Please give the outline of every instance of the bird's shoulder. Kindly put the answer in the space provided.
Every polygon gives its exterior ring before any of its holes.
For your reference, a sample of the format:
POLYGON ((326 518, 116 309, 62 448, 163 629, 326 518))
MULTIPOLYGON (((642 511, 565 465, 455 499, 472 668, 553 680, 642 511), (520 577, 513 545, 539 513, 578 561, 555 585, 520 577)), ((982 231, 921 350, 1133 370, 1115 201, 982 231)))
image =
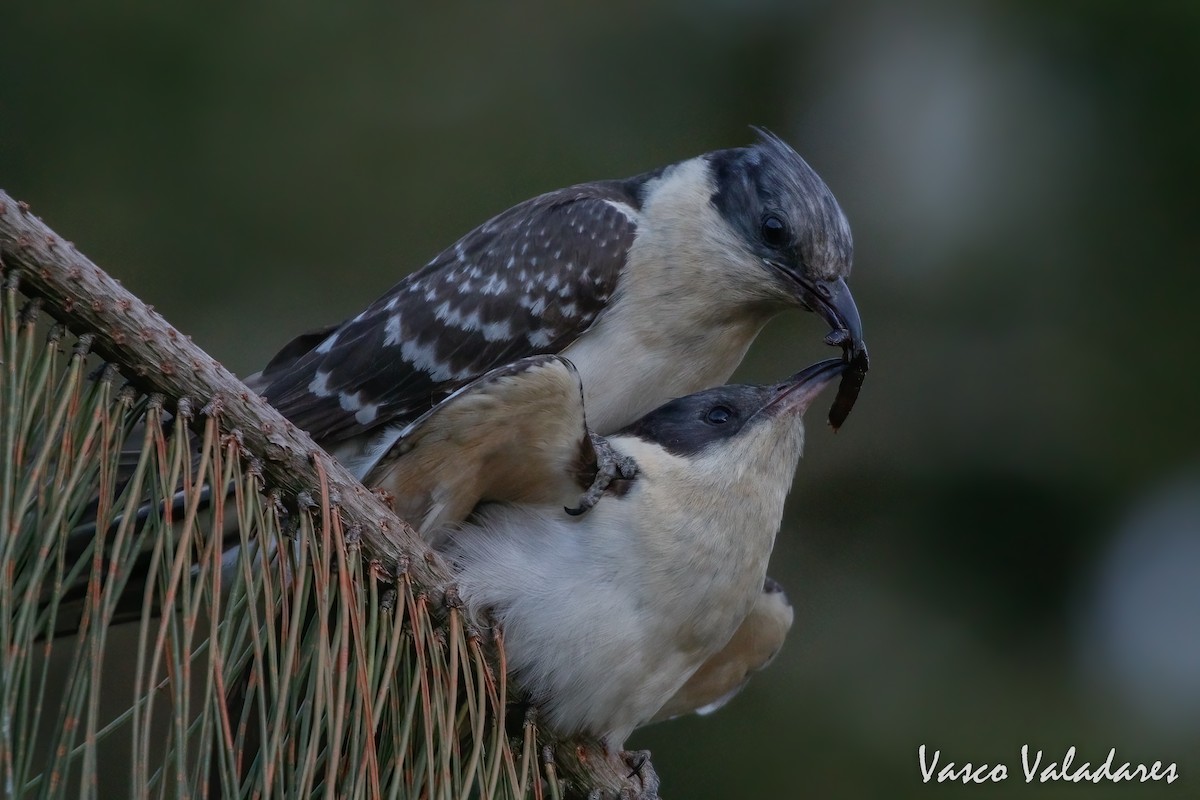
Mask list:
POLYGON ((293 422, 327 447, 386 425, 415 418, 458 387, 493 368, 530 355, 560 352, 591 326, 617 290, 637 230, 640 202, 637 181, 601 181, 557 190, 523 202, 479 226, 348 321, 294 339, 249 383, 293 422))

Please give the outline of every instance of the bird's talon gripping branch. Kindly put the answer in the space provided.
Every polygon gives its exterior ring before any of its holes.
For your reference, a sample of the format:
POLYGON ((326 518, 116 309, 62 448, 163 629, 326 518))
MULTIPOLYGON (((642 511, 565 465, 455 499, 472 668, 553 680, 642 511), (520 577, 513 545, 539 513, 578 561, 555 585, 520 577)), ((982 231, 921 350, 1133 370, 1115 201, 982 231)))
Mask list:
POLYGON ((597 463, 596 475, 591 485, 581 496, 578 504, 575 508, 565 507, 564 511, 573 516, 582 515, 596 505, 615 480, 632 480, 638 475, 638 468, 636 462, 632 457, 618 453, 605 438, 593 432, 589 432, 597 463))
POLYGON ((621 755, 625 761, 626 766, 630 767, 630 772, 625 776, 628 778, 636 777, 641 778, 643 769, 649 762, 649 751, 626 751, 621 755))
POLYGON ((657 797, 660 781, 650 761, 650 751, 646 750, 638 751, 623 751, 620 755, 621 759, 630 770, 626 777, 627 781, 636 779, 640 785, 640 791, 634 793, 634 797, 657 797))

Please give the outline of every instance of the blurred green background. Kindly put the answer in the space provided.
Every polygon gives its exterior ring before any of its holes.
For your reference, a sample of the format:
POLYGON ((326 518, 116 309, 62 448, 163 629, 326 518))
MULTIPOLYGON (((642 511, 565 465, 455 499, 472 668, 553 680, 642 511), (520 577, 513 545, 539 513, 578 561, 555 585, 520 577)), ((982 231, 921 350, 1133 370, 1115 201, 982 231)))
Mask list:
MULTIPOLYGON (((1200 4, 1093 2, 749 2, 442 4, 367 3, 167 4, 142 2, 7 4, 0 15, 0 183, 236 372, 252 372, 295 333, 349 316, 477 223, 534 193, 589 179, 626 176, 712 149, 750 142, 749 123, 769 126, 793 144, 828 181, 851 219, 857 245, 854 287, 874 364, 856 411, 836 438, 816 418, 772 566, 797 606, 797 624, 779 660, 717 716, 663 724, 636 734, 630 746, 651 748, 669 797, 1200 797, 1200 424, 1196 371, 1200 236, 1200 4), (1182 777, 1172 785, 1024 785, 1018 750, 1026 743, 1055 761, 1073 744, 1083 760, 1177 761, 1182 777), (1010 780, 993 788, 922 785, 916 750, 922 742, 951 760, 1008 764, 1010 780)), ((770 325, 738 376, 771 381, 829 353, 817 318, 794 313, 770 325)))

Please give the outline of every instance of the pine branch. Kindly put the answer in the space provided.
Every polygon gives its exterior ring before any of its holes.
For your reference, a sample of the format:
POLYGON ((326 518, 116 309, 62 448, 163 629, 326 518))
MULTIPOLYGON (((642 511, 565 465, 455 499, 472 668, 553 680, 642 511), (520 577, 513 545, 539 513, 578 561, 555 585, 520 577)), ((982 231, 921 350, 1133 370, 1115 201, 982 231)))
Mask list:
MULTIPOLYGON (((440 597, 450 582, 450 572, 442 560, 417 534, 347 470, 212 357, 202 351, 149 306, 138 299, 30 212, 29 207, 0 190, 0 274, 6 287, 43 300, 42 308, 76 334, 88 336, 92 350, 121 369, 125 377, 141 391, 163 395, 178 404, 186 398, 193 408, 203 408, 203 416, 217 416, 224 432, 236 438, 244 454, 258 458, 265 482, 292 497, 326 501, 340 513, 345 530, 358 534, 363 549, 393 574, 405 573, 414 585, 440 597)), ((608 756, 594 742, 559 742, 545 749, 545 758, 564 785, 567 797, 656 797, 657 780, 647 760, 640 780, 635 784, 622 763, 608 756)))
POLYGON ((391 570, 406 569, 416 584, 430 589, 447 583, 450 573, 424 541, 342 466, 256 393, 148 306, 33 215, 25 203, 16 201, 0 189, 0 269, 19 280, 22 293, 43 298, 45 310, 76 333, 94 334, 93 350, 122 369, 127 379, 146 392, 157 392, 175 400, 188 397, 198 409, 218 410, 225 430, 239 439, 246 451, 260 457, 265 480, 294 496, 320 498, 323 473, 332 504, 341 511, 347 531, 360 531, 365 549, 391 570))

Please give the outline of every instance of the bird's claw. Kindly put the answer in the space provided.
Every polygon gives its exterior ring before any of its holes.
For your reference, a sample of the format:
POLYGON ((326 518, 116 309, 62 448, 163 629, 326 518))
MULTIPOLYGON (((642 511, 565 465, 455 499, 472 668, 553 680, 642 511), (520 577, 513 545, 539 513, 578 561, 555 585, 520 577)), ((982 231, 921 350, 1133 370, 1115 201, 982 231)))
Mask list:
POLYGON ((631 781, 636 779, 637 785, 630 787, 632 797, 640 799, 658 798, 660 782, 658 777, 650 760, 650 751, 646 750, 638 751, 621 751, 620 758, 630 770, 625 779, 631 781))
POLYGON ((596 474, 591 485, 581 496, 578 505, 574 508, 564 508, 567 513, 574 516, 582 515, 596 505, 615 479, 631 480, 638 475, 638 466, 632 457, 617 452, 605 438, 593 432, 589 432, 597 464, 596 474))

